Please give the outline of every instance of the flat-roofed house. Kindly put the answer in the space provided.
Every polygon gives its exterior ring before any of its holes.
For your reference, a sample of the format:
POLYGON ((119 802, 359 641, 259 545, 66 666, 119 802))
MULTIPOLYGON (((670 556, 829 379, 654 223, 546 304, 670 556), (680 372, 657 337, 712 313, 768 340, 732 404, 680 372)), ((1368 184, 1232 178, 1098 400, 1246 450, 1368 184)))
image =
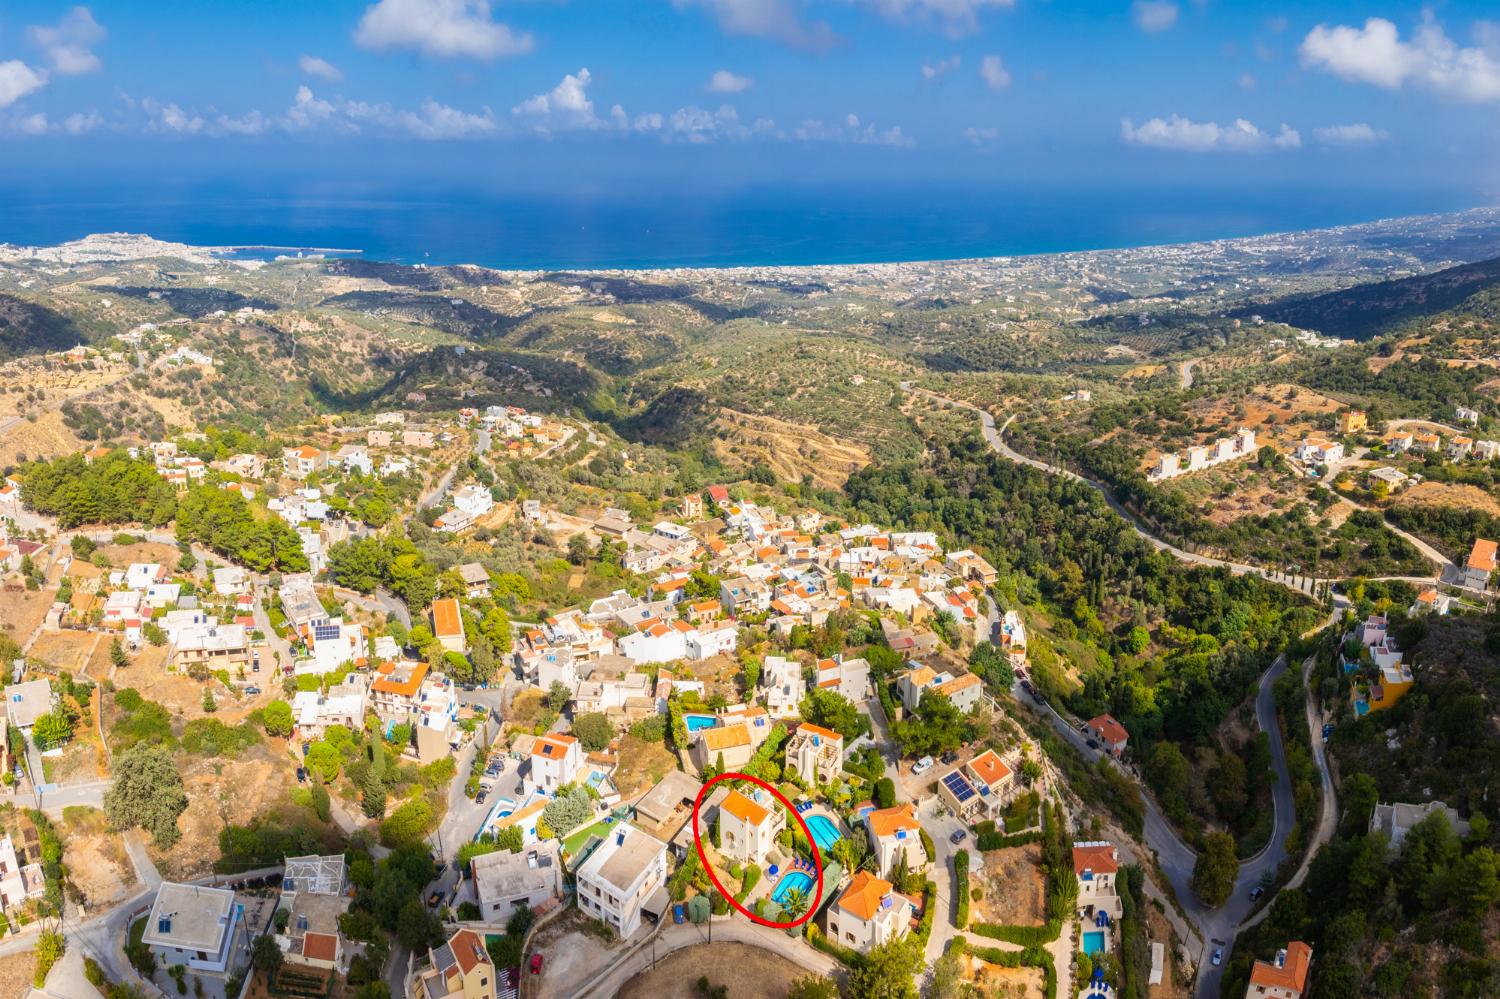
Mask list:
POLYGON ((505 923, 517 909, 537 907, 560 894, 562 868, 557 841, 549 840, 532 846, 519 853, 500 850, 474 857, 471 863, 471 874, 483 920, 490 923, 505 923))
POLYGON ((828 912, 827 919, 828 937, 842 946, 864 953, 905 935, 909 928, 912 910, 910 901, 895 892, 892 884, 862 869, 852 880, 828 912))
POLYGON ((8 911, 20 905, 29 899, 44 896, 46 887, 45 875, 41 864, 35 863, 24 866, 20 864, 11 835, 5 834, 0 840, 0 908, 8 911))
POLYGON ((798 715, 800 703, 806 695, 806 687, 801 664, 795 660, 779 656, 766 656, 763 665, 761 683, 765 689, 766 709, 775 718, 794 717, 798 715))
POLYGON ((445 650, 462 654, 466 653, 466 642, 463 619, 457 599, 448 598, 433 601, 430 614, 434 637, 445 650))
POLYGON ((643 911, 658 917, 668 904, 665 887, 667 866, 667 845, 626 822, 615 826, 605 841, 597 847, 577 873, 577 898, 579 906, 584 912, 612 926, 622 938, 630 936, 639 928, 643 911))
POLYGON ((1300 941, 1290 941, 1285 949, 1278 951, 1273 960, 1269 962, 1258 960, 1253 965, 1246 994, 1247 999, 1300 999, 1306 990, 1307 980, 1313 953, 1309 945, 1300 941))
POLYGON ((345 893, 345 860, 341 855, 290 857, 284 861, 281 896, 277 906, 288 910, 286 930, 274 935, 288 962, 322 969, 332 969, 341 966, 343 954, 339 918, 348 909, 351 898, 345 893))
POLYGON ((425 964, 414 969, 407 978, 405 993, 408 999, 496 999, 498 992, 497 972, 488 954, 483 937, 471 930, 461 928, 440 946, 429 950, 425 964))
POLYGON ((785 812, 774 799, 764 804, 735 789, 728 793, 719 805, 717 821, 719 825, 720 849, 725 856, 747 863, 764 864, 767 856, 775 843, 775 838, 785 826, 786 820, 785 812))
POLYGON ((917 872, 927 869, 930 861, 921 839, 921 827, 911 802, 905 802, 889 808, 871 810, 866 816, 866 828, 878 870, 888 874, 903 855, 908 871, 917 872))
POLYGON ((843 757, 843 738, 839 733, 804 721, 787 742, 785 753, 785 764, 788 769, 796 771, 805 784, 811 785, 835 783, 842 771, 843 757))
POLYGON ((54 698, 50 682, 45 678, 21 683, 12 684, 5 688, 8 722, 23 731, 32 728, 38 718, 51 712, 54 704, 54 698))
POLYGON ((672 770, 636 802, 634 821, 638 826, 658 839, 672 844, 676 853, 678 835, 686 828, 691 819, 693 806, 702 787, 702 783, 684 771, 672 770))
POLYGON ((222 973, 228 970, 242 923, 240 910, 232 890, 163 881, 149 913, 141 940, 157 957, 160 964, 167 966, 181 964, 193 970, 222 973))

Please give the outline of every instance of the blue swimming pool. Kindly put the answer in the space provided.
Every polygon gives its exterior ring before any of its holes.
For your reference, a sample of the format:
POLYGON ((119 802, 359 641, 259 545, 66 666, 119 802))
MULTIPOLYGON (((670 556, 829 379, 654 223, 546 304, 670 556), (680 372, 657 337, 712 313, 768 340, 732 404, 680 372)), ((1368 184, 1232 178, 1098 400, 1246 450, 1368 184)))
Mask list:
POLYGON ((821 851, 827 850, 842 837, 835 823, 827 817, 822 815, 812 815, 805 818, 813 840, 821 851))
POLYGON ((780 878, 771 895, 772 899, 779 904, 783 902, 787 894, 795 889, 801 891, 808 901, 812 902, 812 894, 815 890, 815 879, 804 871, 789 871, 780 878))
POLYGON ((1089 954, 1102 953, 1105 948, 1105 936, 1103 931, 1087 931, 1082 934, 1082 945, 1084 953, 1089 954))
POLYGON ((718 719, 713 715, 693 714, 688 714, 683 717, 687 729, 690 733, 715 727, 718 719))

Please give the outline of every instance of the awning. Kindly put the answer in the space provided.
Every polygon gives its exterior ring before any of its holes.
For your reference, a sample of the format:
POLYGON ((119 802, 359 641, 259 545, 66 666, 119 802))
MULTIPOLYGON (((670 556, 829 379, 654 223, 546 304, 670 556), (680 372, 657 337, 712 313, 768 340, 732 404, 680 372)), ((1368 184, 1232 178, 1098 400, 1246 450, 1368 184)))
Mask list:
POLYGON ((662 884, 642 905, 642 911, 659 921, 668 910, 670 906, 670 897, 666 885, 662 884))

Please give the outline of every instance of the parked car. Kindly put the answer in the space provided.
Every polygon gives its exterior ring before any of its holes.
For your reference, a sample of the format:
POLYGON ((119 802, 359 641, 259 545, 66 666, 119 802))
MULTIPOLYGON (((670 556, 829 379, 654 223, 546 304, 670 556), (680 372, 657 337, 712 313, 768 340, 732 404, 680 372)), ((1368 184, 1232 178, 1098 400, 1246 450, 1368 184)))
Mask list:
POLYGON ((1211 958, 1213 966, 1221 966, 1223 953, 1222 948, 1216 948, 1213 953, 1211 958))
POLYGON ((257 685, 250 685, 245 688, 244 693, 251 696, 259 695, 262 691, 257 685))
POLYGON ((443 897, 443 892, 439 890, 435 890, 428 896, 428 905, 434 908, 441 904, 443 897))
POLYGON ((933 767, 935 762, 931 756, 924 756, 914 764, 911 771, 913 775, 919 775, 925 773, 933 767))
POLYGON ((299 766, 297 769, 297 779, 299 783, 305 783, 308 775, 308 771, 306 767, 299 766))
POLYGON ((954 763, 959 759, 959 754, 955 751, 951 750, 941 755, 941 762, 946 765, 950 765, 954 763))
POLYGON ((1087 744, 1088 748, 1093 749, 1099 749, 1099 743, 1093 738, 1087 738, 1087 744))
POLYGON ((967 830, 960 828, 953 833, 950 837, 950 843, 957 844, 963 842, 967 835, 967 830))
POLYGON ((1253 902, 1259 899, 1264 893, 1265 889, 1258 885, 1252 889, 1249 895, 1249 899, 1253 902))
POLYGON ((537 953, 532 956, 530 963, 530 970, 533 975, 540 974, 542 970, 544 958, 542 953, 537 953))
POLYGON ((489 792, 489 788, 481 788, 475 799, 476 804, 483 805, 486 801, 489 792))

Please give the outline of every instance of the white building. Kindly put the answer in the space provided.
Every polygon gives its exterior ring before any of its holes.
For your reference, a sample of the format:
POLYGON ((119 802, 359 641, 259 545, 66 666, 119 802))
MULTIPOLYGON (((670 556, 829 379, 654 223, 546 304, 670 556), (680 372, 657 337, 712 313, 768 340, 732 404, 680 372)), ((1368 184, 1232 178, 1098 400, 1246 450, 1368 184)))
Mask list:
POLYGON ((163 881, 147 917, 142 941, 157 957, 162 966, 181 964, 192 970, 225 973, 228 969, 241 926, 241 912, 232 890, 163 881))
POLYGON ((806 686, 800 662, 779 656, 766 656, 762 667, 761 684, 764 689, 767 711, 774 718, 800 717, 799 705, 806 695, 806 686))
POLYGON ((585 913, 603 921, 615 929, 622 938, 631 936, 639 927, 643 910, 659 915, 667 905, 665 886, 667 867, 667 845, 628 824, 619 824, 611 831, 607 840, 596 848, 577 874, 577 898, 579 906, 585 913))
POLYGON ((857 873, 842 894, 830 909, 827 917, 828 937, 840 945, 864 953, 905 935, 910 925, 912 906, 908 900, 895 892, 892 883, 863 870, 857 873))
POLYGON ((526 779, 529 787, 550 794, 562 786, 577 783, 582 767, 582 746, 574 736, 554 733, 536 737, 530 759, 530 771, 526 779))
POLYGON ((558 852, 558 841, 548 840, 517 853, 501 850, 477 856, 471 861, 471 872, 482 920, 496 924, 505 923, 516 909, 537 907, 561 893, 562 864, 558 852))

